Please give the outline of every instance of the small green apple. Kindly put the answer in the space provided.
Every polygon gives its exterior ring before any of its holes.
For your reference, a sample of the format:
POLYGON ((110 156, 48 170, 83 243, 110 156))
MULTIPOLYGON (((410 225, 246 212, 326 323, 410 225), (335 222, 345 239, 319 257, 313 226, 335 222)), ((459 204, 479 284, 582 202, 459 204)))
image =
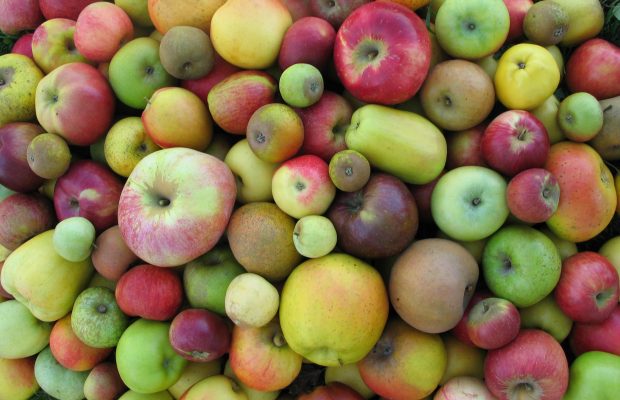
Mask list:
POLYGON ((278 311, 279 301, 279 294, 276 288, 268 281, 260 275, 248 272, 235 277, 230 283, 226 292, 225 301, 225 307, 227 316, 236 324, 242 326, 260 327, 265 325, 271 321, 276 315, 278 311))
POLYGON ((298 63, 292 65, 285 69, 280 77, 279 84, 279 91, 284 101, 291 106, 301 108, 308 107, 314 104, 319 100, 323 93, 324 87, 324 82, 320 70, 310 64, 302 63, 298 63))
POLYGON ((71 322, 72 328, 77 337, 83 342, 91 347, 102 348, 112 347, 116 346, 122 334, 129 324, 129 319, 120 309, 116 301, 114 292, 108 288, 100 287, 90 287, 83 291, 77 298, 73 307, 71 322))
POLYGON ((35 363, 35 377, 41 388, 44 391, 55 398, 65 400, 82 400, 84 397, 84 384, 90 371, 85 371, 79 372, 70 370, 59 364, 52 354, 50 348, 47 347, 38 354, 35 363))
POLYGON ((337 233, 333 224, 328 218, 318 215, 309 215, 298 220, 295 226, 293 234, 293 240, 296 250, 305 257, 312 258, 316 258, 321 257, 329 253, 335 248, 337 241, 337 233))
POLYGON ((593 139, 602 128, 604 119, 602 109, 597 99, 592 95, 586 92, 578 92, 570 95, 563 100, 560 104, 557 117, 560 127, 568 139, 579 142, 583 142, 593 139))
POLYGON ((615 236, 605 242, 599 249, 598 253, 602 255, 608 259, 614 266, 620 276, 620 236, 615 236))
POLYGON ((87 259, 90 255, 92 250, 92 246, 96 237, 96 231, 94 226, 87 218, 77 216, 65 219, 59 222, 56 226, 53 236, 53 245, 56 252, 62 257, 71 262, 79 262, 87 259))

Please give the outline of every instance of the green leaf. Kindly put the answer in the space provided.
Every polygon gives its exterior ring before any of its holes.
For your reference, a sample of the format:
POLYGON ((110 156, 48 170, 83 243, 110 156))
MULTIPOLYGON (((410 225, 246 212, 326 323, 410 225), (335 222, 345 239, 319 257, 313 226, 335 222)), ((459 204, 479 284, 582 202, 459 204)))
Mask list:
POLYGON ((611 11, 615 18, 620 21, 620 4, 618 5, 616 5, 612 11, 611 11))

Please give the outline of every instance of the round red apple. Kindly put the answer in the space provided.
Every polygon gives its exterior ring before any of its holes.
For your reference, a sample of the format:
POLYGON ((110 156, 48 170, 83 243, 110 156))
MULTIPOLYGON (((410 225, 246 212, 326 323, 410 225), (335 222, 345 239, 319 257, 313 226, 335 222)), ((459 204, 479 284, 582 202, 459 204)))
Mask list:
POLYGON ((35 174, 31 169, 27 160, 27 147, 35 136, 45 131, 40 126, 32 123, 22 122, 15 123, 10 123, 0 127, 0 184, 14 191, 21 192, 29 192, 35 190, 43 184, 44 179, 35 174))
POLYGON ((327 66, 332 56, 336 32, 332 25, 324 19, 312 16, 308 16, 300 19, 294 22, 286 32, 282 42, 278 58, 278 63, 282 71, 290 66, 297 63, 305 63, 313 65, 320 70, 324 70, 327 66))
POLYGON ((477 346, 484 349, 495 349, 506 345, 516 337, 520 329, 520 315, 518 309, 509 301, 503 298, 491 297, 483 300, 474 305, 468 313, 467 330, 470 340, 477 346))
POLYGON ((471 299, 467 305, 464 311, 463 315, 461 319, 457 324, 451 331, 451 332, 458 340, 471 346, 475 346, 469 336, 467 325, 469 313, 474 306, 478 303, 484 299, 492 296, 490 292, 486 290, 477 290, 473 295, 471 299))
POLYGON ((230 330, 224 319, 218 315, 206 309, 186 309, 175 316, 171 324, 169 334, 170 342, 175 351, 183 357, 194 362, 206 362, 214 360, 225 354, 229 351, 231 336, 230 330))
POLYGON ((39 0, 40 9, 46 19, 61 18, 65 18, 75 20, 78 18, 79 14, 86 6, 100 0, 39 0))
POLYGON ((525 222, 534 224, 544 222, 554 214, 558 207, 560 195, 560 187, 558 182, 554 175, 550 172, 542 168, 531 168, 521 172, 516 175, 509 181, 506 192, 506 197, 508 208, 513 215, 520 220, 525 222))
POLYGON ((7 34, 17 34, 21 31, 35 29, 39 24, 43 22, 43 16, 40 9, 38 0, 4 0, 0 2, 0 31, 7 34))
POLYGON ((593 38, 581 44, 571 55, 566 65, 566 82, 571 92, 588 92, 600 100, 614 97, 620 95, 620 48, 612 43, 600 38, 593 38))
POLYGON ((620 305, 616 305, 610 316, 601 322, 589 324, 583 323, 576 323, 571 332, 569 340, 570 346, 573 352, 576 356, 589 351, 602 351, 615 354, 620 356, 620 305))
POLYGON ((21 54, 33 59, 32 46, 32 42, 34 33, 26 33, 19 38, 14 44, 11 50, 12 53, 21 54))
POLYGON ((54 227, 56 219, 52 203, 48 198, 36 193, 31 194, 15 193, 0 202, 0 245, 10 250, 14 250, 23 243, 36 235, 54 227))

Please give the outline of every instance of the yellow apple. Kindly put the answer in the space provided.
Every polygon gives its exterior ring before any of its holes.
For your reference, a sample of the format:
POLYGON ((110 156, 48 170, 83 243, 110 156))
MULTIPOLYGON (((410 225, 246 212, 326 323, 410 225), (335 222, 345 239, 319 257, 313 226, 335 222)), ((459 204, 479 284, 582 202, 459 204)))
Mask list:
POLYGON ((20 54, 5 54, 0 57, 0 127, 10 122, 29 121, 35 117, 35 94, 38 83, 43 78, 43 74, 31 58, 25 56, 20 54))
POLYGON ((145 131, 142 121, 139 117, 126 117, 115 123, 110 129, 105 137, 104 148, 104 153, 106 161, 110 168, 116 173, 124 177, 128 177, 137 163, 148 154, 160 149, 145 131))
POLYGON ((447 365, 440 383, 442 385, 452 378, 459 376, 465 376, 476 377, 482 379, 484 376, 484 361, 486 354, 485 350, 467 344, 459 340, 451 334, 447 334, 442 337, 445 347, 447 355, 447 365))
POLYGON ((168 392, 176 399, 178 399, 192 386, 196 383, 208 377, 215 375, 220 374, 222 370, 222 358, 206 362, 189 362, 183 371, 179 379, 172 386, 168 388, 168 392))
POLYGON ((602 30, 604 23, 604 12, 599 0, 553 0, 557 3, 567 12, 569 19, 569 28, 559 45, 567 47, 571 47, 583 42, 590 38, 594 37, 602 30))

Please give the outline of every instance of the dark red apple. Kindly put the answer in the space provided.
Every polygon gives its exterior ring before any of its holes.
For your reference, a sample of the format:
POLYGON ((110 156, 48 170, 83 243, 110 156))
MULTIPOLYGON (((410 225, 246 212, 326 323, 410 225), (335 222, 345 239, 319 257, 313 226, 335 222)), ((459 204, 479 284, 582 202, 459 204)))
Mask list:
POLYGON ((53 205, 49 199, 37 193, 27 194, 19 193, 15 193, 0 202, 0 245, 10 250, 14 250, 26 241, 36 235, 54 227, 56 220, 53 205))
POLYGON ((508 207, 510 211, 515 217, 524 222, 534 224, 544 222, 554 214, 558 207, 560 195, 560 187, 558 181, 552 173, 542 168, 530 168, 519 173, 509 180, 506 192, 506 198, 508 207))
POLYGON ((309 5, 312 15, 326 20, 336 28, 338 28, 349 15, 356 9, 362 5, 371 1, 372 0, 309 0, 309 5))
POLYGON ((620 305, 616 305, 610 316, 601 322, 593 324, 576 323, 571 332, 569 339, 570 346, 573 352, 576 356, 589 351, 602 351, 615 354, 620 356, 620 305))
POLYGON ((619 294, 619 279, 617 270, 607 258, 593 251, 581 251, 563 260, 560 279, 555 289, 555 298, 558 305, 563 312, 575 322, 586 323, 598 323, 604 321, 611 314, 618 304, 619 294))
POLYGON ((483 158, 491 168, 507 176, 513 176, 519 172, 529 168, 543 167, 546 161, 550 146, 549 138, 545 127, 534 115, 527 111, 519 110, 509 110, 499 115, 489 123, 481 139, 481 150, 483 158))
POLYGON ((357 391, 344 384, 339 382, 332 382, 326 385, 317 387, 310 393, 299 396, 296 400, 365 400, 357 391))
POLYGON ((369 181, 361 190, 354 192, 339 192, 327 212, 327 216, 333 223, 337 233, 339 248, 352 255, 363 258, 380 258, 389 257, 398 253, 405 249, 414 238, 418 228, 418 212, 414 197, 404 183, 394 176, 383 173, 376 173, 371 175, 369 181))
POLYGON ((4 0, 0 2, 0 31, 7 34, 17 34, 22 31, 27 30, 34 30, 39 24, 43 22, 43 16, 40 9, 38 0, 4 0))
POLYGON ((14 44, 11 50, 12 53, 21 54, 33 59, 32 46, 32 40, 35 33, 26 33, 19 38, 14 44))
POLYGON ((300 19, 311 15, 312 12, 310 8, 309 1, 307 0, 282 0, 283 4, 286 6, 290 13, 294 22, 300 19))
POLYGON ((325 91, 318 102, 309 107, 295 110, 302 120, 304 128, 304 140, 301 150, 302 154, 314 154, 329 162, 332 156, 339 151, 346 149, 345 136, 345 132, 351 121, 353 109, 348 101, 340 95, 330 91, 325 91))
POLYGON ((181 80, 181 87, 191 91, 206 103, 207 101, 207 96, 212 87, 234 73, 241 71, 241 69, 229 63, 216 53, 214 53, 215 57, 214 61, 214 65, 211 71, 202 78, 190 80, 181 80))
POLYGON ((10 189, 17 192, 28 192, 33 191, 40 187, 43 183, 44 179, 35 174, 31 169, 27 160, 27 149, 32 139, 39 134, 44 132, 43 128, 36 124, 24 122, 17 122, 15 123, 10 123, 0 127, 0 183, 10 189))
POLYGON ((431 200, 432 192, 438 181, 445 173, 443 170, 437 177, 427 184, 419 185, 410 185, 410 190, 414 197, 418 210, 418 215, 421 222, 428 224, 433 223, 433 220, 431 210, 431 200))
POLYGON ((508 34, 506 41, 509 42, 519 38, 524 35, 523 26, 523 21, 528 10, 533 4, 533 0, 503 0, 508 10, 510 21, 510 26, 508 34))
POLYGON ((98 232, 117 224, 117 212, 120 196, 123 188, 123 184, 120 179, 104 166, 91 160, 78 160, 71 165, 65 174, 57 180, 54 191, 54 205, 58 219, 62 220, 74 216, 81 216, 92 222, 98 232))
POLYGON ((568 362, 564 351, 559 343, 549 334, 541 330, 527 329, 521 331, 517 337, 506 346, 489 351, 485 360, 484 371, 485 382, 490 392, 500 400, 524 399, 533 400, 561 399, 568 388, 569 373, 568 362))
POLYGON ((294 22, 286 32, 282 42, 278 58, 278 63, 281 70, 284 70, 290 66, 297 63, 305 63, 310 64, 321 70, 325 70, 332 56, 336 31, 326 20, 316 17, 311 16, 302 18, 294 22))
POLYGON ((472 307, 468 314, 467 329, 468 335, 470 339, 476 346, 486 350, 495 349, 506 345, 516 337, 520 330, 520 315, 516 306, 506 299, 494 297, 490 297, 482 300, 472 307))
POLYGON ((463 315, 461 319, 457 324, 451 331, 451 332, 456 338, 462 342, 471 346, 476 346, 470 339, 467 327, 468 317, 469 313, 474 306, 478 303, 484 299, 493 296, 490 292, 486 290, 477 290, 473 295, 470 301, 466 307, 464 311, 463 315))
POLYGON ((430 38, 424 21, 411 10, 399 4, 382 1, 374 1, 358 8, 349 15, 338 31, 334 47, 334 60, 336 72, 344 87, 355 97, 364 102, 390 105, 401 103, 415 95, 420 88, 429 70, 431 54, 430 38))
POLYGON ((177 314, 172 321, 169 332, 170 343, 176 352, 188 360, 195 362, 206 362, 214 360, 229 352, 231 337, 231 332, 228 325, 222 317, 206 309, 186 309, 177 314))
POLYGON ((600 38, 593 38, 579 45, 570 56, 566 65, 566 82, 569 88, 573 92, 588 92, 600 100, 615 97, 620 95, 620 48, 612 43, 600 38))
POLYGON ((117 283, 115 291, 115 297, 120 309, 129 316, 134 316, 157 321, 164 321, 172 319, 177 313, 183 301, 183 288, 181 278, 172 270, 147 264, 143 264, 132 268, 123 274, 117 283))
POLYGON ((453 169, 462 166, 474 165, 475 166, 487 166, 482 156, 481 147, 481 142, 482 136, 487 126, 485 122, 472 128, 462 131, 446 133, 447 149, 446 169, 453 169))
POLYGON ((99 0, 39 0, 40 8, 46 19, 61 18, 76 20, 80 12, 88 5, 99 0))

